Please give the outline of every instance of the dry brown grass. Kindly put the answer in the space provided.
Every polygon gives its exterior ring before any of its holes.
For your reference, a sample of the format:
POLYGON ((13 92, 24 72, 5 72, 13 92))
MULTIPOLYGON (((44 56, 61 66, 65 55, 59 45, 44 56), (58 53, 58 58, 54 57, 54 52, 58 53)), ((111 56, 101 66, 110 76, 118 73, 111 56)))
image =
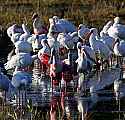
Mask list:
POLYGON ((38 12, 45 24, 48 24, 48 19, 54 15, 61 15, 61 10, 65 10, 64 15, 65 18, 67 18, 72 21, 77 25, 83 22, 87 23, 87 24, 92 26, 99 27, 99 28, 108 20, 113 18, 114 14, 116 15, 119 14, 123 16, 124 16, 125 10, 125 0, 120 1, 120 0, 76 0, 66 0, 68 1, 60 0, 62 1, 58 0, 0 0, 0 25, 1 25, 5 28, 6 28, 12 24, 15 23, 21 24, 24 20, 27 20, 29 26, 31 26, 32 22, 31 17, 33 13, 34 12, 38 12))

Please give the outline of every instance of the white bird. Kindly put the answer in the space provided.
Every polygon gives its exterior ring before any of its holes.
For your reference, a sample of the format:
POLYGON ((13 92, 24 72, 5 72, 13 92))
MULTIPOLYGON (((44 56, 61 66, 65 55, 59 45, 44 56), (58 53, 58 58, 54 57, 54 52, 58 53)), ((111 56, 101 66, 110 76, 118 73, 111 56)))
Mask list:
POLYGON ((51 55, 51 50, 48 44, 47 40, 43 40, 41 44, 42 44, 43 48, 42 46, 42 50, 41 48, 38 53, 38 57, 41 61, 42 62, 45 64, 48 64, 49 59, 51 55))
POLYGON ((103 27, 102 31, 106 34, 108 33, 108 29, 113 25, 113 21, 108 21, 104 27, 103 27))
POLYGON ((88 34, 90 31, 91 30, 84 25, 80 24, 79 26, 78 33, 79 38, 84 39, 85 39, 88 34))
POLYGON ((51 26, 49 30, 50 33, 48 33, 48 39, 47 39, 49 47, 50 47, 50 49, 54 48, 57 56, 59 56, 60 48, 61 46, 59 41, 57 41, 57 38, 58 34, 56 29, 55 26, 51 26), (53 34, 53 32, 54 32, 54 33, 53 34))
POLYGON ((49 21, 50 22, 50 26, 53 25, 54 25, 59 33, 64 32, 65 32, 65 30, 64 26, 62 26, 59 22, 60 19, 56 16, 53 16, 53 18, 50 18, 49 21))
POLYGON ((9 59, 11 60, 6 61, 8 62, 4 64, 5 69, 8 70, 14 69, 16 67, 17 57, 18 56, 14 55, 9 59))
POLYGON ((79 54, 77 61, 76 59, 76 63, 78 63, 77 68, 77 72, 80 73, 86 73, 88 68, 87 58, 85 52, 83 51, 81 51, 80 56, 79 54))
POLYGON ((73 49, 74 43, 71 36, 69 35, 71 34, 64 33, 60 33, 57 38, 57 41, 59 41, 61 46, 66 47, 68 49, 73 49))
POLYGON ((85 53, 87 58, 87 60, 90 64, 91 66, 96 63, 96 57, 95 53, 91 47, 84 45, 83 44, 82 49, 85 53))
POLYGON ((111 51, 108 47, 108 46, 103 43, 103 42, 99 40, 97 32, 97 29, 95 28, 93 28, 91 29, 92 33, 90 36, 89 41, 91 47, 95 52, 95 53, 99 51, 101 56, 100 57, 104 60, 108 60, 111 56, 112 52, 111 51))
POLYGON ((78 32, 74 32, 69 35, 72 37, 72 41, 76 43, 79 41, 78 32))
POLYGON ((16 41, 17 42, 20 38, 20 36, 24 33, 23 28, 15 24, 11 26, 7 29, 7 33, 9 37, 10 37, 12 42, 13 42, 14 45, 16 41))
POLYGON ((11 38, 12 35, 16 33, 21 33, 22 34, 23 33, 23 29, 16 24, 14 24, 8 28, 7 31, 8 36, 11 38))
POLYGON ((20 41, 20 40, 16 42, 15 45, 16 49, 15 50, 16 54, 17 52, 21 52, 30 53, 32 51, 32 47, 31 44, 24 40, 25 41, 20 41))
POLYGON ((23 67, 29 65, 33 64, 32 63, 32 58, 29 53, 19 53, 15 55, 11 57, 12 58, 8 61, 7 62, 6 64, 5 62, 5 68, 6 70, 13 69, 17 66, 19 67, 23 67))
POLYGON ((33 60, 31 55, 29 54, 31 53, 18 52, 20 53, 17 53, 14 57, 14 59, 12 56, 11 60, 7 62, 7 63, 8 67, 10 64, 13 68, 14 67, 15 70, 13 74, 12 81, 12 85, 16 88, 17 88, 23 85, 26 86, 24 85, 29 85, 30 82, 31 84, 31 76, 30 72, 31 72, 29 68, 30 68, 31 65, 33 60), (9 62, 9 65, 8 63, 9 62))
POLYGON ((20 36, 19 40, 24 40, 25 42, 28 38, 29 36, 30 38, 30 33, 28 29, 25 24, 22 24, 22 28, 24 33, 20 36))
POLYGON ((14 33, 13 35, 12 33, 11 40, 14 44, 18 41, 19 41, 20 37, 22 34, 23 33, 14 33))
POLYGON ((60 32, 64 32, 68 33, 71 32, 71 33, 75 31, 76 31, 76 29, 75 25, 71 22, 65 19, 60 19, 56 16, 53 16, 53 19, 54 23, 59 31, 60 32))
POLYGON ((8 55, 8 60, 6 64, 5 63, 5 67, 8 71, 8 69, 12 69, 15 68, 16 65, 18 60, 20 57, 18 56, 21 56, 17 53, 21 52, 26 53, 30 53, 32 51, 32 47, 31 44, 26 41, 22 41, 18 40, 18 41, 14 43, 16 48, 17 49, 13 49, 13 51, 9 54, 8 55), (12 57, 12 55, 15 51, 16 55, 13 55, 12 57))
POLYGON ((108 46, 111 51, 113 51, 115 40, 115 39, 111 37, 106 33, 105 34, 102 30, 100 33, 100 37, 102 37, 100 39, 104 44, 108 46))
POLYGON ((15 24, 11 26, 7 29, 7 34, 11 39, 11 35, 12 36, 14 32, 14 28, 16 24, 15 24))
POLYGON ((116 56, 120 56, 125 57, 125 41, 123 40, 117 39, 117 40, 114 46, 114 52, 116 56))
POLYGON ((125 25, 124 25, 120 23, 120 19, 121 18, 117 17, 115 18, 114 19, 114 23, 108 30, 108 32, 109 36, 110 36, 116 39, 116 38, 125 39, 125 25))
POLYGON ((6 98, 6 102, 9 102, 10 104, 10 98, 12 101, 13 94, 14 96, 15 89, 11 82, 11 80, 5 75, 1 72, 1 67, 0 70, 0 88, 1 92, 0 93, 0 97, 4 99, 5 100, 6 98), (1 93, 6 92, 6 95, 1 93))
POLYGON ((0 70, 0 89, 3 90, 8 91, 10 87, 12 87, 11 81, 10 81, 8 77, 1 72, 1 67, 0 70))
POLYGON ((25 87, 31 83, 32 78, 30 74, 26 72, 21 71, 18 71, 14 72, 11 83, 12 83, 12 85, 16 88, 25 87))

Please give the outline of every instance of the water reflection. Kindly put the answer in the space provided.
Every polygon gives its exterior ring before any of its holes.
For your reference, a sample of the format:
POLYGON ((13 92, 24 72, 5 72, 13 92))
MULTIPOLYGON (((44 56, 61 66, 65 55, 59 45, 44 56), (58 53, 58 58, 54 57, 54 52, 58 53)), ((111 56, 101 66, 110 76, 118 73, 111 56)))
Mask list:
POLYGON ((57 120, 57 115, 56 117, 57 113, 59 118, 58 119, 68 120, 72 119, 74 120, 78 120, 78 116, 77 101, 77 97, 74 95, 75 93, 72 85, 71 87, 71 84, 67 84, 66 88, 64 87, 62 87, 61 91, 59 96, 53 94, 52 98, 51 99, 51 107, 50 114, 51 120, 57 120))
MULTIPOLYGON (((35 81, 33 81, 32 85, 29 86, 25 88, 23 88, 17 91, 16 96, 7 95, 9 91, 1 91, 0 98, 0 118, 8 120, 8 119, 12 119, 19 120, 17 119, 28 120, 85 120, 83 119, 89 120, 88 117, 91 113, 93 110, 97 110, 97 105, 99 108, 99 110, 106 110, 108 109, 107 104, 105 108, 103 105, 104 105, 110 101, 110 105, 112 109, 118 111, 118 104, 117 107, 112 95, 112 99, 106 101, 106 97, 110 96, 106 96, 103 100, 103 98, 100 97, 98 92, 95 88, 89 87, 87 87, 91 84, 95 84, 95 79, 98 79, 96 78, 90 78, 91 74, 90 76, 84 75, 86 76, 80 75, 83 81, 80 81, 78 86, 78 77, 72 77, 70 72, 65 70, 63 74, 63 79, 61 79, 60 74, 56 75, 59 77, 50 77, 49 75, 41 74, 41 78, 39 82, 39 78, 35 81), (95 101, 100 99, 101 98, 101 101, 95 101), (69 75, 70 75, 70 77, 65 77, 69 75), (102 99, 104 102, 101 103, 102 99), (79 87, 79 89, 76 88, 79 87), (98 102, 97 104, 95 103, 98 102), (101 107, 103 106, 104 108, 101 107)), ((113 80, 113 77, 118 76, 119 72, 114 72, 118 69, 114 69, 110 70, 110 68, 107 72, 103 71, 100 75, 108 73, 107 77, 106 75, 106 80, 110 74, 115 73, 112 78, 113 80)), ((102 77, 98 76, 96 77, 100 77, 98 83, 102 84, 102 77)), ((112 118, 109 120, 113 120, 113 119, 112 114, 108 115, 112 118)), ((102 114, 98 112, 94 114, 96 115, 100 115, 102 114)), ((95 75, 99 73, 93 72, 94 76, 95 75)), ((106 83, 108 83, 112 80, 110 79, 111 80, 106 83)), ((99 91, 102 92, 104 91, 99 91)), ((116 117, 117 119, 117 114, 116 117)))

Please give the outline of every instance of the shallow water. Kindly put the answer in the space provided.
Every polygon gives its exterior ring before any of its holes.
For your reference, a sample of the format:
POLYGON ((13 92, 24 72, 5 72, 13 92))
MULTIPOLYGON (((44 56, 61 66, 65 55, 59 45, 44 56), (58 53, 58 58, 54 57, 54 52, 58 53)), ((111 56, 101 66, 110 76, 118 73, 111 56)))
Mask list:
MULTIPOLYGON (((90 96, 89 90, 86 89, 82 90, 82 93, 78 92, 77 91, 75 84, 74 85, 72 81, 65 89, 65 83, 63 82, 62 81, 61 86, 58 86, 54 88, 52 93, 52 88, 50 84, 50 79, 49 79, 45 81, 43 81, 42 80, 40 84, 29 85, 31 86, 24 88, 24 87, 17 91, 16 96, 14 95, 10 97, 8 97, 8 93, 6 92, 1 92, 3 97, 0 100, 0 119, 2 120, 6 120, 10 119, 15 120, 82 120, 82 114, 79 110, 78 106, 82 108, 84 111, 84 119, 87 120, 116 120, 124 119, 124 108, 125 103, 124 100, 121 100, 120 110, 119 108, 119 104, 116 104, 116 100, 114 99, 101 101, 89 108, 88 106, 90 106, 91 102, 89 98, 90 96)), ((113 98, 114 95, 112 91, 112 85, 106 88, 105 89, 110 92, 105 94, 101 93, 100 96, 105 96, 109 97, 110 96, 113 98)), ((75 79, 74 82, 76 82, 75 79)))

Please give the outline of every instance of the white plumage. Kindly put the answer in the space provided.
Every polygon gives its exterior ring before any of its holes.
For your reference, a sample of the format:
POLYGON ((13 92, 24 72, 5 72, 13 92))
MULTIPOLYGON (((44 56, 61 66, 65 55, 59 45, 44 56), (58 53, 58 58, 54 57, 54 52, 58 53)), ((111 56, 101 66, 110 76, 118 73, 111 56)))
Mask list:
POLYGON ((98 37, 97 30, 96 28, 94 28, 90 29, 94 32, 90 35, 89 42, 91 47, 94 51, 95 52, 101 51, 100 52, 101 58, 104 60, 106 60, 110 57, 112 53, 110 49, 109 49, 107 45, 106 45, 101 41, 100 41, 98 37))
POLYGON ((15 44, 18 40, 19 42, 20 37, 22 34, 23 33, 13 33, 11 37, 11 41, 15 44))
POLYGON ((32 47, 31 44, 26 41, 20 41, 20 40, 15 43, 16 51, 15 49, 16 54, 18 52, 23 52, 30 53, 32 51, 32 47))
POLYGON ((48 44, 45 43, 46 40, 43 40, 42 43, 42 47, 43 45, 42 49, 40 49, 38 53, 38 57, 41 58, 41 56, 45 55, 43 54, 50 56, 51 54, 50 48, 49 48, 48 44))
POLYGON ((101 38, 100 39, 104 44, 108 46, 111 51, 113 51, 114 43, 115 43, 115 39, 111 37, 107 34, 102 31, 100 33, 101 38))
POLYGON ((123 40, 119 40, 115 43, 114 48, 114 52, 116 56, 121 56, 125 57, 125 41, 123 40))
POLYGON ((57 40, 59 41, 61 46, 66 47, 68 49, 72 49, 74 45, 74 43, 71 36, 69 35, 71 34, 64 33, 60 33, 58 36, 57 40))
POLYGON ((22 28, 24 33, 20 36, 19 40, 23 40, 26 41, 30 35, 30 33, 28 29, 25 24, 22 24, 22 28))
POLYGON ((45 34, 35 35, 34 34, 30 36, 27 41, 31 44, 32 44, 33 52, 35 49, 39 49, 43 47, 42 46, 41 42, 45 39, 47 39, 47 36, 45 34))
POLYGON ((76 29, 75 25, 71 22, 65 19, 60 19, 56 16, 53 16, 53 20, 56 27, 59 32, 66 32, 67 33, 76 31, 76 29))
POLYGON ((87 61, 91 64, 89 65, 94 65, 92 64, 96 62, 96 57, 95 53, 91 47, 84 45, 83 44, 82 49, 85 53, 87 58, 87 61))
POLYGON ((6 70, 13 69, 17 66, 20 67, 24 67, 28 65, 31 65, 32 61, 32 58, 29 53, 19 53, 13 56, 12 57, 5 65, 5 68, 6 70))
POLYGON ((16 55, 13 55, 9 61, 6 61, 8 62, 4 64, 6 70, 13 69, 16 67, 17 57, 16 55))
POLYGON ((58 42, 57 39, 52 36, 49 36, 47 40, 49 45, 51 49, 54 48, 56 52, 60 53, 59 52, 59 48, 61 47, 59 40, 58 42))
POLYGON ((16 24, 15 24, 11 26, 7 29, 7 34, 11 39, 11 37, 14 33, 14 31, 16 24))
POLYGON ((24 87, 30 84, 31 82, 31 75, 29 73, 21 71, 17 71, 13 74, 12 81, 12 85, 16 88, 20 88, 21 86, 25 86, 24 87))
POLYGON ((79 39, 78 34, 78 32, 74 32, 69 35, 72 37, 72 41, 76 43, 77 43, 79 39))
POLYGON ((78 63, 77 68, 77 72, 80 73, 86 73, 88 68, 87 58, 84 51, 81 51, 80 56, 79 54, 77 61, 76 59, 76 63, 78 63))
POLYGON ((86 38, 86 37, 90 31, 91 30, 84 25, 82 25, 78 31, 78 36, 82 39, 86 38))
POLYGON ((108 21, 104 27, 103 27, 102 31, 106 34, 108 33, 108 29, 113 25, 113 21, 108 21))
POLYGON ((124 25, 120 23, 120 19, 121 18, 117 17, 114 19, 114 23, 108 30, 109 37, 110 36, 114 38, 116 38, 125 39, 125 25, 124 25))
POLYGON ((1 67, 0 70, 0 88, 1 90, 5 90, 8 91, 10 86, 11 88, 12 86, 11 82, 8 77, 1 72, 1 67))

